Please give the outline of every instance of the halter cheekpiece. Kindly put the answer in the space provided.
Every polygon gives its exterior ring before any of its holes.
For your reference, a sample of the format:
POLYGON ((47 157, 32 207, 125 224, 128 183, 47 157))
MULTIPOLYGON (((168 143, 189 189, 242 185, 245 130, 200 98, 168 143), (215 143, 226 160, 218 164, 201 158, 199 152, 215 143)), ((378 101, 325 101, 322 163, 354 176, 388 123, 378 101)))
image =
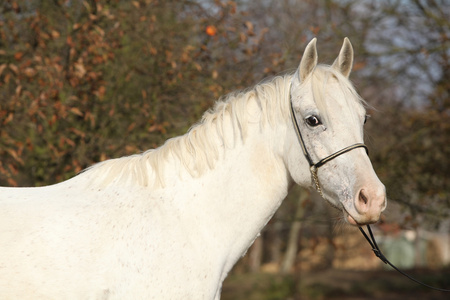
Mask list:
POLYGON ((357 143, 342 149, 322 159, 316 163, 314 163, 307 149, 300 131, 296 116, 293 107, 292 101, 289 90, 290 107, 291 115, 291 119, 303 153, 309 164, 311 173, 317 190, 322 197, 324 197, 323 193, 321 189, 317 173, 319 167, 341 155, 355 149, 360 148, 364 148, 369 155, 368 149, 366 145, 362 143, 357 143))

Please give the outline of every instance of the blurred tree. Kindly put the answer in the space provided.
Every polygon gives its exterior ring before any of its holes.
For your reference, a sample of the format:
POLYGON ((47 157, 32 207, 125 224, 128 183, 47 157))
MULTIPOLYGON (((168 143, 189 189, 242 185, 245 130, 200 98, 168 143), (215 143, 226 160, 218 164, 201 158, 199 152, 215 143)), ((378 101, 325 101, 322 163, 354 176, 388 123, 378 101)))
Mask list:
POLYGON ((245 87, 253 81, 250 58, 257 52, 258 32, 245 18, 245 14, 238 13, 235 2, 151 1, 9 1, 1 5, 0 32, 0 125, 0 185, 40 185, 53 183, 66 179, 95 162, 137 152, 160 145, 167 138, 185 132, 217 98, 234 87, 245 87), (216 31, 208 30, 213 25, 216 31))

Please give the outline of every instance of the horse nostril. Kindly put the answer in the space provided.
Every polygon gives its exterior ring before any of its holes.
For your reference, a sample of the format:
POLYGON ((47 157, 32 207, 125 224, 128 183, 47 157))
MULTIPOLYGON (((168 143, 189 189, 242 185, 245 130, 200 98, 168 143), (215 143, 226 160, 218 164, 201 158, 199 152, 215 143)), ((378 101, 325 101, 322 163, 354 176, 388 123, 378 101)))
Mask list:
POLYGON ((368 199, 364 192, 364 190, 361 190, 359 194, 359 198, 360 202, 364 204, 365 205, 369 204, 368 203, 368 199))
POLYGON ((380 215, 383 210, 383 208, 379 206, 380 203, 384 203, 385 199, 384 195, 379 192, 373 191, 373 187, 367 186, 365 188, 361 188, 354 199, 354 207, 357 214, 355 215, 359 224, 368 224, 373 223, 379 220, 380 215))

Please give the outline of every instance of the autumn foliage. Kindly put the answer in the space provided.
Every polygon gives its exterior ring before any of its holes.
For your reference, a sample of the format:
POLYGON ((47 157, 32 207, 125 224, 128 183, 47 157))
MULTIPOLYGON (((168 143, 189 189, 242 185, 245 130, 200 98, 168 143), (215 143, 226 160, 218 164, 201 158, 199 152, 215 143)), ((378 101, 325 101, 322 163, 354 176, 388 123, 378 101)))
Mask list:
POLYGON ((223 69, 246 61, 253 54, 254 42, 250 43, 246 26, 235 28, 235 22, 243 16, 236 14, 236 4, 217 2, 206 8, 192 2, 170 1, 43 1, 33 5, 26 2, 10 1, 3 8, 6 16, 0 21, 0 124, 0 185, 40 185, 53 183, 69 178, 91 164, 110 158, 139 152, 159 145, 168 137, 185 132, 214 101, 232 85, 236 88, 245 86, 251 77, 249 73, 236 73, 233 82, 222 76, 223 69), (224 45, 231 46, 239 55, 230 55, 224 45))

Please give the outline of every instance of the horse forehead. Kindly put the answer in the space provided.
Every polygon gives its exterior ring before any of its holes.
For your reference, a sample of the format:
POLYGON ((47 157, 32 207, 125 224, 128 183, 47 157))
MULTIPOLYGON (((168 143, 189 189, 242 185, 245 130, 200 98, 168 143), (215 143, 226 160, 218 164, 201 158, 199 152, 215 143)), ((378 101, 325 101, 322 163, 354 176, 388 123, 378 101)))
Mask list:
POLYGON ((337 88, 333 88, 325 89, 321 100, 324 101, 324 107, 331 113, 335 112, 336 113, 342 113, 346 111, 349 112, 360 112, 363 107, 356 95, 349 90, 344 92, 345 87, 343 88, 337 88))
POLYGON ((303 113, 317 113, 326 120, 331 119, 348 120, 349 118, 354 119, 359 119, 359 116, 365 114, 365 108, 357 97, 350 90, 346 93, 341 89, 336 87, 322 90, 319 95, 312 92, 308 92, 302 95, 302 100, 297 105, 298 112, 303 113))
POLYGON ((359 114, 364 113, 365 109, 359 97, 356 92, 350 84, 341 83, 336 80, 331 80, 322 91, 323 92, 322 99, 318 99, 326 102, 322 105, 328 110, 328 113, 336 113, 343 114, 341 113, 359 114))

